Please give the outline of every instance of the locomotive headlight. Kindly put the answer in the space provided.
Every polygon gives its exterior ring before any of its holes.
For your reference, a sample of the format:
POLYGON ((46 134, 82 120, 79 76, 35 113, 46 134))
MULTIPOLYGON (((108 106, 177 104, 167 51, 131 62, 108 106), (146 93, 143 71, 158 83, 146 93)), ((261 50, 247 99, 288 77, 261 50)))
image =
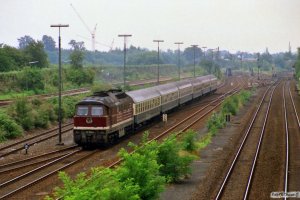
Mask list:
POLYGON ((87 119, 86 117, 86 122, 87 124, 91 124, 93 122, 92 118, 88 117, 87 119))

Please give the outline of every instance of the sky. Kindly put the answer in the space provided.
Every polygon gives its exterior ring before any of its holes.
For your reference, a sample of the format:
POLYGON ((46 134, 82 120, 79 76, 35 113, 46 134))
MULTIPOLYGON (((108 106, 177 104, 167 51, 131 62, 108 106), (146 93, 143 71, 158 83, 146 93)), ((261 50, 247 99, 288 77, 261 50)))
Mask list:
POLYGON ((128 45, 138 46, 152 50, 157 49, 157 44, 152 41, 157 38, 165 41, 159 45, 162 50, 170 49, 174 50, 178 48, 173 42, 183 42, 182 48, 186 48, 193 44, 197 44, 201 47, 215 48, 219 46, 220 50, 258 52, 263 52, 267 48, 272 53, 287 51, 289 42, 291 43, 293 53, 300 44, 300 0, 0 0, 0 42, 17 47, 18 43, 17 39, 25 35, 29 35, 37 40, 41 40, 43 35, 52 36, 58 43, 58 29, 50 28, 50 24, 69 24, 70 27, 61 29, 62 48, 70 48, 68 42, 72 39, 79 41, 84 41, 87 49, 91 49, 91 35, 69 4, 73 5, 87 25, 92 31, 97 23, 96 36, 96 50, 107 51, 111 45, 114 48, 123 46, 123 38, 118 37, 118 34, 133 34, 128 40, 128 45))

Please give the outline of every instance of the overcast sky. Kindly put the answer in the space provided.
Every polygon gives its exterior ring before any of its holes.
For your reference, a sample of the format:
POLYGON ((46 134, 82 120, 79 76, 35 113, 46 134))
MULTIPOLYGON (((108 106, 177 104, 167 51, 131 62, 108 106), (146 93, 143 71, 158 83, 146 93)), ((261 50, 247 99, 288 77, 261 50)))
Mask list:
MULTIPOLYGON (((233 52, 238 51, 263 52, 267 46, 270 52, 288 51, 288 42, 291 41, 292 51, 296 51, 296 47, 300 47, 300 0, 0 0, 0 42, 14 46, 18 46, 17 38, 27 35, 40 40, 43 35, 51 35, 57 43, 58 29, 50 28, 50 24, 69 24, 70 28, 64 28, 61 34, 64 48, 69 48, 68 43, 71 39, 84 42, 87 49, 91 49, 91 42, 80 36, 91 38, 90 34, 78 17, 70 5, 72 3, 91 30, 97 23, 96 40, 100 43, 110 46, 114 39, 113 47, 121 47, 124 41, 116 35, 125 33, 134 35, 129 39, 128 44, 153 49, 157 49, 157 44, 153 43, 153 39, 162 39, 166 41, 161 44, 162 49, 176 49, 174 42, 184 42, 183 48, 195 44, 212 48, 220 46, 221 50, 227 49, 233 52)), ((104 45, 96 45, 97 50, 109 50, 104 45)))

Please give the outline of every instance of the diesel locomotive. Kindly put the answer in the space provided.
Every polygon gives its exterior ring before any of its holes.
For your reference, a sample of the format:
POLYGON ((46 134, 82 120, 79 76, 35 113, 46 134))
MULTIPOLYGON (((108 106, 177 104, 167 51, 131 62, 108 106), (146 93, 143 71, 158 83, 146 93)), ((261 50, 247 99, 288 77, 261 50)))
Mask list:
POLYGON ((208 75, 204 76, 198 77, 192 79, 188 79, 147 88, 128 92, 123 92, 120 90, 112 90, 97 92, 76 104, 76 112, 74 118, 74 125, 73 134, 75 143, 81 146, 105 146, 109 144, 113 144, 120 138, 128 134, 133 133, 136 127, 145 122, 151 119, 169 111, 192 100, 213 92, 217 90, 218 80, 214 75, 208 75))

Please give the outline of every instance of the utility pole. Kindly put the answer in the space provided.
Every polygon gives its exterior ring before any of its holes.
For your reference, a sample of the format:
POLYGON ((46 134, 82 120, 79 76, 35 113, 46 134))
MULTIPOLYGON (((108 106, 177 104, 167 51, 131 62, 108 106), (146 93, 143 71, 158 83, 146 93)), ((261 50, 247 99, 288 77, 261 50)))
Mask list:
POLYGON ((160 42, 164 42, 164 40, 153 40, 153 42, 157 42, 158 46, 158 54, 157 69, 157 85, 159 85, 159 78, 160 74, 159 61, 159 52, 160 54, 159 44, 160 42))
MULTIPOLYGON (((219 47, 216 48, 211 50, 212 52, 212 67, 211 68, 214 68, 214 50, 217 50, 217 56, 219 53, 219 47)), ((216 72, 216 67, 215 69, 215 74, 216 72)), ((211 69, 210 68, 210 73, 211 73, 211 69)))
POLYGON ((243 53, 241 51, 240 58, 240 63, 241 71, 243 71, 243 53))
POLYGON ((181 79, 181 75, 180 77, 181 73, 180 58, 180 45, 184 43, 182 42, 176 42, 173 44, 177 44, 178 46, 178 68, 179 80, 181 79))
POLYGON ((195 51, 197 46, 198 48, 198 45, 190 45, 193 47, 194 57, 194 79, 195 77, 195 51))
POLYGON ((62 126, 62 111, 61 107, 62 102, 62 98, 61 94, 62 90, 62 77, 61 60, 61 44, 60 29, 64 27, 69 27, 69 25, 67 24, 58 24, 54 25, 50 25, 50 27, 54 27, 59 29, 59 62, 59 85, 58 83, 59 93, 58 97, 59 101, 58 115, 59 127, 59 138, 58 145, 63 145, 62 140, 62 130, 61 132, 62 126))
POLYGON ((204 61, 205 59, 206 54, 205 56, 205 49, 208 47, 202 47, 200 48, 204 49, 203 53, 204 51, 204 61))
POLYGON ((129 34, 119 34, 118 37, 123 37, 124 39, 124 62, 123 60, 124 64, 123 73, 124 89, 123 89, 125 92, 126 78, 126 41, 127 37, 131 37, 133 35, 129 34))
POLYGON ((259 74, 260 68, 260 62, 259 64, 260 60, 260 53, 257 53, 257 60, 258 74, 258 80, 260 80, 259 74))

